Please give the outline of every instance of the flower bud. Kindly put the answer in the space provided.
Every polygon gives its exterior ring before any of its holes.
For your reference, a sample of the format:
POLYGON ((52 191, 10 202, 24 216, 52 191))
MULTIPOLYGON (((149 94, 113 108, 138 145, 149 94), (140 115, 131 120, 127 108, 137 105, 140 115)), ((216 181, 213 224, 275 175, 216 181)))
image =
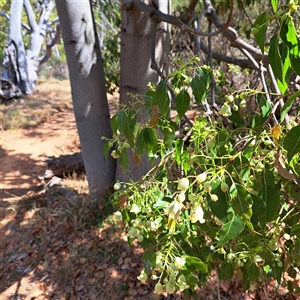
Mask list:
POLYGON ((162 294, 163 292, 163 288, 162 284, 158 282, 155 286, 154 289, 154 293, 157 294, 162 294))
POLYGON ((175 288, 174 285, 169 282, 166 284, 166 292, 169 294, 171 294, 175 292, 175 288))
POLYGON ((188 178, 182 178, 178 183, 178 190, 179 190, 183 192, 185 192, 189 187, 189 182, 188 178))
POLYGON ((207 176, 206 172, 204 172, 202 173, 198 175, 197 174, 196 181, 199 185, 200 184, 201 184, 206 181, 207 177, 207 176))

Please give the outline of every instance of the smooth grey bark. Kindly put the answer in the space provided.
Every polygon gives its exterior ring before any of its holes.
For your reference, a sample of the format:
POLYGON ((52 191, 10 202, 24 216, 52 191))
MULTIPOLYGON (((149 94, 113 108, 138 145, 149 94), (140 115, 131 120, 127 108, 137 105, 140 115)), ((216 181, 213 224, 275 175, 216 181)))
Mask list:
MULTIPOLYGON (((125 9, 127 1, 123 0, 122 5, 121 39, 120 76, 120 102, 127 105, 131 99, 127 94, 130 93, 140 95, 144 95, 148 89, 147 84, 150 82, 157 83, 159 79, 157 72, 151 68, 151 55, 154 45, 155 49, 155 59, 160 69, 168 60, 167 56, 169 52, 169 35, 168 24, 162 22, 158 24, 152 21, 147 14, 138 9, 131 8, 125 9), (155 37, 155 43, 153 46, 153 37, 155 37)), ((123 182, 137 181, 150 170, 151 166, 146 155, 143 155, 140 165, 136 165, 131 150, 129 150, 130 170, 125 172, 118 164, 115 178, 123 182)), ((152 0, 145 0, 144 3, 150 5, 155 5, 155 7, 166 13, 170 13, 170 5, 171 1, 167 0, 154 1, 152 0)), ((139 122, 145 120, 147 113, 145 109, 143 113, 140 117, 139 122)))
POLYGON ((106 162, 104 155, 104 141, 100 139, 102 136, 111 137, 112 133, 110 122, 109 110, 105 86, 105 81, 100 49, 94 24, 92 12, 89 0, 74 1, 70 0, 63 1, 56 0, 56 4, 61 27, 65 50, 69 71, 71 85, 74 110, 82 151, 86 174, 89 186, 90 198, 93 200, 103 196, 109 186, 114 181, 116 161, 110 156, 106 162))
POLYGON ((10 53, 10 58, 5 55, 4 60, 4 66, 3 77, 6 79, 11 79, 12 83, 19 87, 22 92, 28 94, 32 91, 28 79, 28 69, 26 53, 23 41, 22 32, 22 21, 21 23, 22 18, 23 2, 24 1, 12 0, 10 11, 10 15, 14 17, 14 22, 10 21, 9 28, 9 41, 5 48, 6 53, 10 53), (9 62, 14 60, 15 65, 13 68, 9 62))
POLYGON ((7 99, 25 94, 29 94, 35 90, 39 66, 46 61, 43 59, 39 59, 40 50, 45 38, 49 25, 48 21, 50 14, 54 7, 54 3, 51 1, 41 1, 40 6, 41 12, 38 23, 36 23, 35 16, 29 0, 12 0, 10 11, 10 15, 13 18, 6 16, 9 20, 9 40, 5 47, 4 54, 2 78, 1 77, 2 85, 0 92, 0 96, 7 99), (22 32, 22 27, 30 32, 30 45, 28 50, 26 51, 24 46, 22 32), (22 12, 24 7, 25 9, 29 25, 29 26, 22 24, 22 12))

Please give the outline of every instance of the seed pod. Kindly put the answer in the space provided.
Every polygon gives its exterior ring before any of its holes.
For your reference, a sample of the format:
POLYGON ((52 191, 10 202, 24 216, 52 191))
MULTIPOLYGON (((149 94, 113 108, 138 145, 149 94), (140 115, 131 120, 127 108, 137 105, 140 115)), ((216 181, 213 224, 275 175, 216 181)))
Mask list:
POLYGON ((227 183, 226 182, 222 182, 221 185, 221 189, 224 193, 228 191, 229 189, 229 187, 227 183))
POLYGON ((117 182, 118 183, 115 183, 113 187, 115 191, 119 190, 121 188, 121 184, 117 182))
POLYGON ((205 191, 209 193, 212 189, 212 187, 210 183, 209 182, 205 182, 203 186, 205 191))
POLYGON ((215 202, 218 201, 218 196, 215 194, 211 194, 210 196, 211 200, 215 202))

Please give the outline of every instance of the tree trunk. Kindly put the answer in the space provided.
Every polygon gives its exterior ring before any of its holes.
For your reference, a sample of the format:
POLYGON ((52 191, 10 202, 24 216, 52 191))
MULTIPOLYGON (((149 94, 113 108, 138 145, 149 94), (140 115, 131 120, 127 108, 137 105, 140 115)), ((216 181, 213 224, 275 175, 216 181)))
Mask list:
MULTIPOLYGON (((120 101, 123 104, 128 104, 131 99, 128 95, 128 93, 143 95, 148 91, 147 84, 150 82, 157 83, 159 78, 156 72, 151 67, 151 52, 153 48, 153 38, 155 38, 155 58, 158 66, 162 69, 162 65, 168 61, 167 56, 169 52, 169 38, 168 25, 164 23, 157 24, 151 21, 150 17, 138 9, 131 9, 127 10, 123 9, 122 12, 121 35, 121 46, 120 101)), ((117 169, 116 178, 123 182, 135 181, 141 178, 152 167, 145 154, 143 156, 140 164, 136 165, 131 151, 129 149, 130 169, 128 172, 124 172, 118 164, 117 169)), ((162 0, 158 1, 148 0, 143 1, 149 5, 153 5, 165 13, 170 13, 170 1, 162 0)), ((139 121, 146 120, 147 113, 145 109, 139 121)), ((122 0, 122 4, 125 4, 126 0, 122 0)))
POLYGON ((35 91, 39 65, 46 61, 38 59, 38 56, 48 28, 48 19, 54 7, 54 3, 51 1, 41 3, 41 12, 39 22, 37 25, 34 13, 29 0, 12 0, 10 11, 9 36, 9 40, 5 47, 4 52, 3 68, 0 91, 0 97, 7 99, 20 96, 23 94, 29 94, 35 91), (26 53, 23 41, 22 30, 22 26, 30 33, 30 45, 26 53), (25 9, 29 25, 30 26, 22 25, 22 15, 23 7, 25 7, 25 9))
POLYGON ((31 93, 31 89, 30 84, 28 78, 28 69, 27 60, 22 34, 22 19, 23 1, 12 0, 10 11, 10 16, 14 16, 14 21, 10 20, 9 29, 9 41, 5 47, 5 51, 3 77, 19 88, 21 92, 27 94, 31 93))
POLYGON ((114 181, 115 169, 115 161, 110 155, 107 162, 104 157, 104 141, 100 139, 102 136, 111 137, 112 133, 110 122, 108 103, 106 94, 104 73, 103 68, 100 49, 95 29, 91 6, 89 0, 76 1, 68 0, 64 1, 56 0, 57 9, 59 17, 67 60, 69 70, 75 116, 81 145, 86 174, 89 186, 90 196, 92 200, 103 196, 110 184, 114 181))

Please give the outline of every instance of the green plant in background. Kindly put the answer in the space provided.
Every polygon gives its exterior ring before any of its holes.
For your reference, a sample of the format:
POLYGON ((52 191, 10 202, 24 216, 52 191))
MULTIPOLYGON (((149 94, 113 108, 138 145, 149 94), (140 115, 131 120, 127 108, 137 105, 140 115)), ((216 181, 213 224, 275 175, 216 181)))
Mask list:
POLYGON ((129 106, 122 109, 110 120, 114 134, 112 139, 106 139, 106 155, 113 146, 112 156, 119 159, 125 169, 129 166, 128 149, 132 149, 136 163, 140 162, 142 153, 146 152, 155 163, 152 170, 137 182, 124 183, 118 182, 114 185, 115 193, 110 197, 120 209, 115 215, 116 220, 124 220, 128 225, 127 237, 130 243, 136 240, 145 251, 143 255, 144 268, 138 278, 143 283, 151 278, 155 283, 154 291, 158 294, 182 291, 188 297, 193 295, 195 287, 205 284, 212 270, 216 270, 219 280, 231 279, 235 273, 247 290, 255 281, 264 282, 271 277, 294 293, 300 292, 295 280, 300 266, 300 214, 299 201, 300 169, 299 165, 300 145, 300 127, 294 120, 284 123, 285 118, 296 98, 300 95, 299 91, 291 95, 288 93, 289 75, 292 71, 299 74, 300 44, 292 17, 298 6, 296 2, 291 2, 279 12, 276 1, 272 1, 273 14, 263 13, 258 17, 252 31, 259 47, 264 51, 266 42, 266 28, 275 18, 281 26, 271 39, 269 57, 280 91, 272 93, 250 89, 229 92, 223 99, 218 118, 211 118, 201 111, 191 126, 181 129, 180 123, 191 103, 190 88, 196 104, 204 104, 209 93, 211 73, 221 86, 224 74, 216 72, 207 66, 200 66, 198 58, 192 59, 173 72, 167 80, 161 80, 157 86, 151 85, 144 99, 134 96, 135 100, 129 106), (169 118, 170 100, 168 89, 168 81, 175 95, 174 106, 177 113, 176 120, 169 118), (280 124, 275 120, 273 104, 277 103, 284 95, 288 98, 280 111, 280 124), (149 112, 149 119, 142 123, 136 121, 141 107, 146 107, 149 112), (255 99, 257 110, 245 112, 247 101, 251 97, 255 99), (275 97, 274 103, 270 103, 269 96, 275 97))
POLYGON ((97 16, 95 13, 96 23, 99 19, 98 35, 99 34, 102 41, 102 47, 101 52, 103 61, 103 65, 106 79, 106 86, 107 92, 113 94, 114 90, 115 92, 119 86, 120 76, 120 37, 121 15, 121 9, 118 1, 114 1, 106 0, 101 0, 97 2, 97 16))

